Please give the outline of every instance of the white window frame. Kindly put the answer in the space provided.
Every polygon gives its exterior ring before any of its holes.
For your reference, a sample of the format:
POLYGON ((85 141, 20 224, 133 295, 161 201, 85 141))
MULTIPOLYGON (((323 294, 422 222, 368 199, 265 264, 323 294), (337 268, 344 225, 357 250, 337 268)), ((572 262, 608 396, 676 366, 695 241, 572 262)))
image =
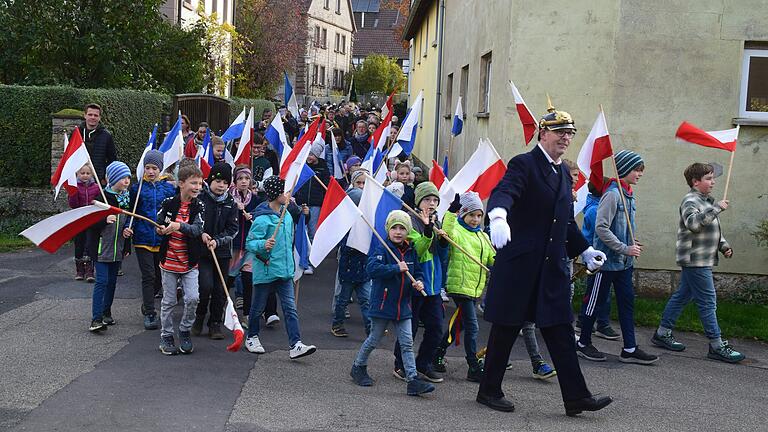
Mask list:
POLYGON ((752 111, 747 111, 746 107, 747 105, 747 91, 749 79, 749 67, 751 58, 756 57, 768 57, 768 49, 745 49, 743 56, 742 67, 741 86, 739 104, 739 117, 743 118, 768 121, 768 112, 752 111))

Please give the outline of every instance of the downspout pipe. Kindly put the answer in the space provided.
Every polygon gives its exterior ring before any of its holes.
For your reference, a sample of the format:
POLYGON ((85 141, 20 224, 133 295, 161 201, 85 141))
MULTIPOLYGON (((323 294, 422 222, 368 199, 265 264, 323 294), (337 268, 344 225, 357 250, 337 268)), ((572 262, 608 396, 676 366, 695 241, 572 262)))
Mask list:
POLYGON ((438 48, 437 73, 436 81, 435 116, 435 126, 433 152, 433 159, 438 160, 441 119, 440 113, 441 101, 441 88, 442 66, 443 49, 444 29, 445 5, 445 0, 440 0, 440 4, 438 22, 438 29, 439 33, 438 48))

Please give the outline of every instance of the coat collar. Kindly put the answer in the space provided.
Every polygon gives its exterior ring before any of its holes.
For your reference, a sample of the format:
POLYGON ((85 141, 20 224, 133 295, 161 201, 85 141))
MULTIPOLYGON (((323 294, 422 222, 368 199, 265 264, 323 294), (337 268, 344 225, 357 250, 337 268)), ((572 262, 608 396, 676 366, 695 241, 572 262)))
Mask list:
POLYGON ((562 186, 563 181, 565 181, 563 170, 563 164, 558 165, 554 168, 560 171, 559 172, 555 172, 548 156, 540 146, 536 146, 531 152, 536 160, 546 184, 557 194, 562 186))

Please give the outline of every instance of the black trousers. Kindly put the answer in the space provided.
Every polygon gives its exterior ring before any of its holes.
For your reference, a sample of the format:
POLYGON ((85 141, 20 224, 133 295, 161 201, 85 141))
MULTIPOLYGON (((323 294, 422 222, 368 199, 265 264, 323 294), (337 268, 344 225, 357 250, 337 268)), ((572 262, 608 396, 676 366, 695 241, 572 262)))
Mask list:
MULTIPOLYGON (((226 304, 226 295, 219 275, 212 258, 208 256, 206 257, 201 257, 198 266, 199 274, 198 278, 199 284, 199 295, 200 299, 197 307, 196 314, 196 319, 204 319, 210 307, 210 316, 208 322, 208 326, 215 324, 221 324, 223 320, 223 315, 226 304)), ((229 269, 229 258, 218 258, 219 265, 223 269, 229 269)))
POLYGON ((75 254, 75 259, 82 259, 87 257, 94 261, 96 260, 97 256, 98 243, 100 234, 96 229, 89 228, 77 234, 74 238, 75 254))
MULTIPOLYGON (((574 330, 570 324, 562 324, 555 326, 540 329, 552 360, 557 371, 558 380, 561 390, 563 401, 577 400, 591 396, 581 371, 576 352, 574 330)), ((486 355, 484 376, 480 384, 479 393, 492 398, 504 397, 501 386, 511 350, 522 326, 508 326, 493 324, 490 331, 486 355)))
POLYGON ((155 294, 161 292, 162 286, 160 267, 161 256, 160 252, 153 252, 141 247, 136 247, 135 252, 141 274, 142 296, 142 315, 156 315, 154 297, 155 294))

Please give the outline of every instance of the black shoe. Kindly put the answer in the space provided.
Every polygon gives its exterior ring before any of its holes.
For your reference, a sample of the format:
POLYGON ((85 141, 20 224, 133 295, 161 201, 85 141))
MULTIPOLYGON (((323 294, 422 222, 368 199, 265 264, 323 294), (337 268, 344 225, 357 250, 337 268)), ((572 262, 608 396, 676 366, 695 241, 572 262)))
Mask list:
POLYGON ((340 325, 336 326, 332 326, 331 332, 333 336, 340 337, 348 337, 349 335, 345 328, 344 329, 343 325, 340 325))
POLYGON ((116 321, 112 318, 111 313, 105 313, 102 318, 102 322, 106 325, 108 326, 115 325, 116 323, 116 321))
POLYGON ((184 354, 188 354, 192 353, 194 348, 191 339, 191 335, 189 331, 180 331, 179 334, 180 343, 179 347, 179 351, 184 354))
POLYGON ((401 368, 397 368, 393 370, 393 376, 402 381, 407 382, 407 378, 405 373, 403 369, 401 368))
POLYGON ((510 401, 503 397, 497 398, 492 398, 484 395, 479 392, 475 400, 479 403, 485 405, 490 408, 497 411, 506 412, 513 412, 515 408, 514 404, 510 401))
POLYGON ((619 340, 620 336, 610 325, 608 326, 599 328, 594 331, 595 336, 608 340, 619 340))
POLYGON ((219 323, 209 324, 209 338, 213 340, 221 340, 225 337, 221 330, 221 326, 219 323))
POLYGON ((481 381, 484 374, 484 371, 482 367, 478 365, 479 366, 473 367, 469 367, 467 374, 467 381, 479 383, 481 381))
POLYGON ((599 351, 591 344, 585 347, 582 347, 577 344, 576 348, 578 356, 579 356, 588 360, 600 362, 606 361, 605 354, 599 351))
POLYGON ((439 373, 447 373, 447 362, 445 359, 446 349, 438 349, 438 351, 433 362, 432 369, 439 373))
POLYGON ((424 382, 417 378, 407 383, 407 394, 410 396, 417 396, 423 394, 429 393, 435 390, 435 388, 432 384, 424 382))
POLYGON ((103 331, 107 329, 107 325, 100 319, 96 319, 98 320, 92 320, 92 321, 89 327, 89 331, 95 333, 103 331))
POLYGON ((191 329, 191 334, 194 336, 199 336, 202 332, 202 330, 204 322, 204 318, 196 317, 191 329))
POLYGON ((607 396, 599 397, 592 396, 574 401, 566 401, 564 404, 567 416, 575 416, 585 411, 597 411, 607 406, 612 402, 612 398, 607 396))
POLYGON ((441 374, 438 373, 430 369, 423 371, 418 371, 420 375, 420 378, 433 383, 439 383, 444 381, 444 379, 441 374))
POLYGON ((645 365, 649 365, 654 363, 659 360, 658 356, 652 355, 647 353, 636 347, 634 352, 630 353, 623 349, 622 350, 619 360, 624 363, 629 363, 645 365))

